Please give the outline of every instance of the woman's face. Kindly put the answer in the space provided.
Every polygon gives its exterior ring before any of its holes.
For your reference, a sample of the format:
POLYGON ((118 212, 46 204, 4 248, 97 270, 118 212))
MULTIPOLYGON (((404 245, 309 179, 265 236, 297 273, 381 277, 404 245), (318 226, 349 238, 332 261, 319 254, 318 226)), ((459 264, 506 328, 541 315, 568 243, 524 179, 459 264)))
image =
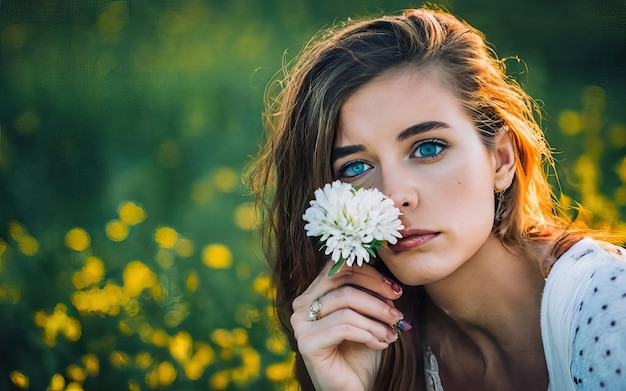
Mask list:
POLYGON ((377 188, 393 200, 402 213, 401 219, 405 227, 403 238, 395 245, 379 250, 379 255, 396 278, 408 285, 421 285, 444 279, 473 257, 481 248, 491 233, 494 216, 494 182, 497 163, 496 154, 488 150, 481 141, 475 128, 452 93, 420 72, 412 71, 398 71, 382 75, 359 89, 345 102, 340 114, 340 126, 332 154, 334 178, 360 186, 377 188))

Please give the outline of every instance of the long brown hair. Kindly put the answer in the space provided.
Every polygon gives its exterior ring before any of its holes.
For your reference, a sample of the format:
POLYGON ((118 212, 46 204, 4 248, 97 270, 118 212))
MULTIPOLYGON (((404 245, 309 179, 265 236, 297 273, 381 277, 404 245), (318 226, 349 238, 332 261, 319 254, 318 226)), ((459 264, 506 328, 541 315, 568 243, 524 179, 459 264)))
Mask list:
MULTIPOLYGON (((340 109, 349 96, 366 83, 385 72, 403 68, 436 71, 444 85, 454 93, 474 123, 486 147, 492 149, 497 133, 507 128, 516 146, 516 172, 513 184, 504 191, 500 207, 503 212, 494 224, 494 233, 505 243, 525 249, 537 238, 554 237, 554 233, 564 231, 568 223, 557 211, 551 187, 544 169, 553 165, 550 151, 538 121, 540 117, 535 103, 506 72, 505 62, 497 58, 486 42, 482 33, 446 12, 436 9, 405 10, 402 14, 360 21, 353 20, 324 31, 314 38, 285 70, 285 76, 268 87, 265 116, 269 136, 248 173, 249 185, 256 197, 263 216, 264 250, 273 270, 277 292, 275 304, 281 324, 292 340, 292 349, 297 350, 289 321, 292 300, 304 291, 319 273, 327 260, 305 235, 302 216, 315 189, 333 180, 330 153, 339 121, 340 109)), ((402 334, 401 340, 383 352, 383 358, 374 389, 423 389, 422 364, 418 331, 402 334)), ((398 305, 405 314, 414 312, 423 290, 407 286, 403 300, 398 305)), ((305 389, 310 382, 300 361, 298 376, 305 389)))

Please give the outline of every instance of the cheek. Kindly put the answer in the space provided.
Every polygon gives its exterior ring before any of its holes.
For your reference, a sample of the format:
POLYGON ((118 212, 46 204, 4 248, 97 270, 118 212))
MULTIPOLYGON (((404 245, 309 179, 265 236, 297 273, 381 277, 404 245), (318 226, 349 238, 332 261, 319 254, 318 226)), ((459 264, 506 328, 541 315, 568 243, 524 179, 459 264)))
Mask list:
POLYGON ((473 227, 482 231, 486 230, 490 231, 492 227, 494 215, 494 200, 493 179, 486 166, 466 166, 459 169, 454 179, 447 183, 440 194, 446 201, 447 207, 447 216, 454 225, 455 221, 466 228, 473 227))

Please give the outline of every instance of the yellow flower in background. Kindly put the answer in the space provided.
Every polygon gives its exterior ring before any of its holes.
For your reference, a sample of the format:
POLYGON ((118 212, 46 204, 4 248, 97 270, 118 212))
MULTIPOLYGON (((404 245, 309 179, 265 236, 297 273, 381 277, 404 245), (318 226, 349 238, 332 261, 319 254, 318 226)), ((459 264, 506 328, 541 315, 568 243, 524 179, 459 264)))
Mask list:
POLYGON ((91 353, 86 353, 82 358, 83 364, 85 367, 85 371, 87 371, 87 375, 92 376, 97 376, 100 371, 100 359, 95 354, 91 353))
POLYGON ((193 342, 191 336, 188 332, 184 331, 179 331, 175 336, 170 339, 169 344, 169 351, 172 357, 180 363, 185 363, 190 360, 193 346, 193 342))
POLYGON ((13 371, 11 372, 10 372, 9 376, 13 384, 18 388, 25 390, 27 390, 29 386, 29 379, 23 372, 19 371, 13 371))
MULTIPOLYGON (((9 247, 9 246, 5 240, 1 238, 0 239, 0 257, 6 252, 9 247)), ((1 266, 0 268, 0 272, 2 270, 1 266)))
POLYGON ((124 240, 128 237, 129 229, 128 231, 128 226, 125 222, 118 220, 111 220, 106 224, 105 230, 107 237, 112 241, 116 242, 120 242, 124 240))
POLYGON ((76 289, 80 289, 100 283, 104 277, 105 273, 105 266, 101 259, 94 256, 90 256, 85 259, 85 264, 82 269, 76 272, 72 276, 72 283, 76 289))
POLYGON ((168 345, 170 337, 169 336, 165 331, 161 329, 157 329, 151 334, 150 338, 150 342, 154 345, 158 347, 165 347, 168 345))
POLYGON ((132 298, 128 300, 128 301, 124 306, 125 313, 130 317, 133 317, 138 315, 141 309, 140 304, 138 300, 134 298, 132 298))
POLYGON ((76 227, 67 232, 65 239, 66 246, 72 250, 79 252, 83 251, 89 247, 91 243, 91 239, 88 233, 82 228, 76 227))
POLYGON ((51 347, 55 345, 58 334, 62 334, 70 341, 77 341, 81 336, 81 325, 78 320, 67 315, 67 306, 62 303, 58 303, 51 314, 47 315, 44 311, 37 311, 34 316, 35 324, 43 329, 43 339, 45 344, 51 347))
POLYGON ((253 285, 253 290, 260 295, 265 296, 267 296, 269 291, 272 287, 272 285, 270 277, 264 274, 257 276, 253 282, 252 287, 253 285))
POLYGON ((560 115, 558 119, 558 123, 562 133, 569 135, 574 135, 580 133, 583 127, 583 123, 580 115, 578 112, 570 110, 564 110, 560 115))
MULTIPOLYGON (((19 251, 28 256, 32 256, 36 255, 39 249, 39 244, 37 240, 29 234, 28 230, 20 223, 16 221, 11 221, 8 225, 8 232, 11 237, 17 242, 19 251)), ((6 247, 6 242, 2 241, 5 243, 6 247)))
POLYGON ((76 382, 70 382, 67 386, 65 390, 66 391, 83 391, 83 388, 81 384, 76 382))
POLYGON ((622 123, 619 123, 612 126, 609 133, 609 141, 614 147, 621 148, 626 146, 626 124, 622 123))
POLYGON ((228 247, 224 245, 220 244, 210 244, 205 247, 202 254, 202 258, 204 263, 208 266, 212 268, 221 269, 229 268, 232 263, 232 254, 228 247))
POLYGON ((189 239, 183 238, 179 238, 179 240, 177 241, 174 249, 179 256, 183 258, 187 258, 192 256, 194 252, 193 244, 189 239))
POLYGON ((147 265, 137 260, 128 263, 123 272, 123 277, 124 291, 132 298, 139 296, 145 288, 146 289, 151 288, 157 284, 157 276, 147 265))
POLYGON ((147 218, 146 214, 143 208, 133 202, 127 202, 120 206, 118 214, 119 214, 120 220, 129 226, 133 226, 142 222, 147 218))
POLYGON ((72 364, 67 367, 66 372, 69 378, 73 381, 81 383, 85 381, 86 377, 86 374, 84 369, 79 366, 75 364, 72 364))
POLYGON ((39 246, 38 242, 35 238, 28 236, 23 236, 18 242, 18 248, 24 255, 29 256, 34 256, 38 252, 39 246))
POLYGON ((186 364, 184 365, 184 369, 185 375, 188 379, 194 381, 199 379, 202 377, 204 370, 204 366, 203 366, 197 361, 191 360, 186 364))
POLYGON ((203 366, 208 366, 215 362, 215 353, 212 347, 205 343, 199 343, 197 349, 196 353, 193 355, 192 360, 197 362, 203 366))
POLYGON ((144 352, 139 352, 135 357, 135 362, 137 367, 144 369, 146 369, 152 364, 153 360, 153 359, 150 353, 148 352, 142 351, 144 352))
POLYGON ((22 238, 29 235, 28 232, 24 226, 20 223, 16 221, 12 221, 8 223, 8 230, 9 234, 14 240, 18 241, 22 238))
POLYGON ((153 389, 161 387, 167 387, 171 385, 175 380, 177 376, 176 370, 172 364, 167 361, 163 361, 156 366, 153 371, 149 372, 145 375, 145 380, 149 387, 153 389))
POLYGON ((156 261, 158 265, 162 268, 166 270, 171 268, 174 264, 175 258, 173 252, 168 249, 164 248, 159 248, 156 255, 156 261))
POLYGON ((213 374, 210 380, 211 389, 218 390, 225 390, 228 386, 231 380, 230 372, 227 370, 222 370, 213 374))
POLYGON ((238 179, 239 179, 237 173, 233 169, 226 167, 218 168, 213 175, 213 181, 216 187, 223 192, 230 192, 234 190, 237 185, 238 179))
POLYGON ((66 382, 65 384, 65 379, 61 374, 57 373, 52 376, 48 390, 51 391, 63 391, 65 388, 66 382))
POLYGON ((284 354, 288 351, 288 343, 286 337, 281 333, 275 333, 275 335, 267 339, 266 343, 266 347, 268 350, 270 352, 277 355, 284 354))
POLYGON ((162 286, 158 284, 157 284, 152 287, 151 286, 150 293, 152 298, 156 301, 160 301, 164 299, 165 292, 162 286))
POLYGON ((130 356, 126 353, 122 351, 116 350, 110 354, 110 362, 114 368, 119 369, 129 368, 132 364, 132 360, 130 356))
POLYGON ((584 193, 586 190, 595 189, 597 181, 598 175, 598 168, 592 158, 587 155, 580 155, 576 161, 573 166, 573 172, 579 177, 581 190, 584 193))
POLYGON ((196 291, 198 287, 199 281, 198 274, 194 271, 193 271, 187 276, 186 281, 186 287, 188 291, 192 293, 196 291))
POLYGON ((236 328, 232 330, 231 335, 232 335, 234 344, 239 346, 243 346, 247 345, 249 341, 249 337, 247 332, 245 329, 241 328, 236 328))
POLYGON ((84 315, 102 315, 117 316, 121 305, 125 305, 129 299, 123 288, 111 282, 107 282, 103 288, 91 287, 91 289, 77 291, 71 294, 71 299, 72 303, 79 312, 84 315))
POLYGON ((82 330, 80 322, 76 319, 72 318, 68 318, 65 326, 62 331, 67 340, 74 342, 81 338, 82 330))
POLYGON ((131 336, 134 332, 134 331, 127 321, 121 320, 118 323, 118 328, 123 336, 131 336))
POLYGON ((616 204, 620 206, 626 206, 626 186, 622 185, 615 190, 614 197, 616 204))
POLYGON ((105 269, 104 264, 100 258, 94 256, 90 256, 85 260, 84 273, 85 277, 89 284, 96 284, 100 282, 103 278, 105 273, 105 269))
POLYGON ((163 315, 163 322, 166 327, 173 328, 177 327, 181 323, 186 319, 189 314, 189 304, 184 302, 180 302, 175 305, 163 315))
POLYGON ((293 376, 293 363, 288 361, 287 362, 283 362, 272 364, 267 367, 265 371, 266 376, 270 381, 277 382, 281 382, 287 380, 293 376))
POLYGON ((197 180, 192 184, 191 193, 191 198, 193 202, 199 205, 205 204, 209 202, 213 199, 215 191, 214 191, 211 179, 209 178, 202 178, 197 180))
POLYGON ((235 270, 235 274, 236 274, 239 280, 248 280, 250 277, 250 266, 246 263, 238 263, 235 270))
POLYGON ((214 330, 211 334, 211 338, 220 348, 225 349, 229 349, 233 347, 234 343, 232 335, 229 331, 224 329, 219 328, 214 330))
POLYGON ((257 210, 252 203, 243 203, 236 208, 234 214, 234 220, 237 227, 243 230, 247 231, 255 229, 259 225, 260 219, 259 214, 257 210))
POLYGON ((173 229, 169 227, 162 227, 157 229, 156 229, 154 237, 158 245, 163 248, 170 249, 174 248, 178 239, 178 233, 173 229))
POLYGON ((259 375, 261 367, 261 358, 259 353, 254 349, 250 347, 242 349, 241 355, 242 355, 243 366, 244 366, 249 376, 253 377, 257 377, 259 375))

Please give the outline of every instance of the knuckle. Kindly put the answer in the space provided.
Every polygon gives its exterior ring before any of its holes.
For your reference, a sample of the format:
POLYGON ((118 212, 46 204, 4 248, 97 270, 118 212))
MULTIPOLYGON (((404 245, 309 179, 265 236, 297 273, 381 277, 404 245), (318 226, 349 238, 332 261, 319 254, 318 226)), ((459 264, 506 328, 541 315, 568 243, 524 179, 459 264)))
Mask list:
POLYGON ((352 290, 353 288, 347 285, 344 285, 336 289, 336 295, 338 299, 343 299, 348 298, 351 296, 352 290))
POLYGON ((349 310, 345 308, 334 311, 339 322, 342 324, 347 326, 348 324, 352 319, 352 311, 349 310))
POLYGON ((292 310, 295 312, 304 306, 304 300, 302 296, 297 296, 292 302, 292 310))

